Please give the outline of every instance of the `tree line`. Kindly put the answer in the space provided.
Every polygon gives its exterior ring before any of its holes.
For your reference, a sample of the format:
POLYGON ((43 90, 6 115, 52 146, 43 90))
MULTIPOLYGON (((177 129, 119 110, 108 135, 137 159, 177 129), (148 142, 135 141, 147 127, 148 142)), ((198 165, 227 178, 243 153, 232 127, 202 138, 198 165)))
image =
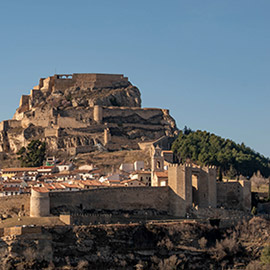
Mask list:
POLYGON ((185 127, 183 131, 180 131, 178 138, 173 142, 172 149, 180 163, 184 163, 185 161, 190 160, 200 165, 213 165, 217 167, 220 180, 224 176, 231 178, 236 178, 241 175, 246 177, 250 177, 259 170, 264 177, 270 177, 270 159, 265 157, 246 146, 244 143, 238 144, 231 140, 223 138, 214 134, 208 133, 210 132, 200 130, 194 131, 185 127))

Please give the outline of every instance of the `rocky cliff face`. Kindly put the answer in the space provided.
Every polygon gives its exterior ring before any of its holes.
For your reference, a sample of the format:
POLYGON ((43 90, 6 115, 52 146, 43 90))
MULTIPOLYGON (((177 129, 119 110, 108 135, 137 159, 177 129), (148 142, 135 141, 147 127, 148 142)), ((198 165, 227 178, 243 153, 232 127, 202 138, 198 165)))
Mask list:
POLYGON ((244 221, 238 225, 229 229, 220 229, 195 222, 180 222, 153 224, 108 225, 88 226, 60 226, 48 228, 43 228, 42 234, 27 234, 19 236, 2 237, 0 241, 0 269, 6 270, 11 269, 138 269, 213 269, 246 269, 247 264, 254 265, 252 269, 268 269, 262 267, 258 261, 256 266, 261 268, 254 268, 259 257, 263 246, 270 240, 268 231, 269 221, 259 218, 254 218, 248 222, 244 221))
POLYGON ((70 75, 56 75, 40 80, 39 85, 34 87, 28 95, 22 95, 20 105, 16 111, 12 120, 3 121, 0 125, 0 151, 11 152, 17 152, 22 146, 26 146, 33 139, 45 140, 51 150, 67 150, 71 153, 95 151, 96 147, 111 150, 132 149, 138 149, 138 143, 144 141, 153 141, 163 136, 172 137, 176 135, 177 131, 174 119, 170 116, 168 110, 141 108, 141 98, 139 89, 130 83, 127 78, 122 75, 98 74, 74 74, 70 75))

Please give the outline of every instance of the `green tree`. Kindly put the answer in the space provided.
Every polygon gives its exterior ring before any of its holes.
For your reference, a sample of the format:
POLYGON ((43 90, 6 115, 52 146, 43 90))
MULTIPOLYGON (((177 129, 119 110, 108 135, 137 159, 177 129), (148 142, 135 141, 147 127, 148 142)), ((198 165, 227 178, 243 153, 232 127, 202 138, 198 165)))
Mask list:
POLYGON ((46 146, 45 142, 42 142, 38 140, 32 140, 25 149, 25 147, 23 147, 17 152, 18 158, 21 162, 21 166, 24 167, 35 167, 42 166, 43 164, 44 159, 45 161, 46 146))
POLYGON ((232 178, 235 178, 241 175, 248 177, 252 176, 254 172, 260 171, 264 177, 270 176, 270 159, 263 156, 243 144, 238 144, 228 139, 227 140, 206 131, 196 130, 198 131, 192 131, 185 127, 183 131, 180 132, 178 137, 174 142, 172 146, 172 150, 178 158, 180 163, 184 163, 188 158, 200 165, 215 165, 219 170, 219 179, 222 179, 222 175, 232 178))

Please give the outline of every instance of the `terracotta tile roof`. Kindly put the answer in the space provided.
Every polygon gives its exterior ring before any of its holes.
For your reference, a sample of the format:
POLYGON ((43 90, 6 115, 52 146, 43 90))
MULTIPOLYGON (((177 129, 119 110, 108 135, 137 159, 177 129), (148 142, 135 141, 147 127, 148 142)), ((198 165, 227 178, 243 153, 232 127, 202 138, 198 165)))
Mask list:
POLYGON ((25 168, 10 168, 2 169, 2 173, 6 173, 19 172, 35 171, 37 171, 38 167, 31 167, 27 168, 23 167, 25 168))
POLYGON ((80 189, 81 187, 80 186, 76 184, 75 184, 64 183, 60 184, 67 188, 75 188, 80 189))
POLYGON ((53 166, 42 166, 38 167, 38 169, 53 169, 55 167, 53 166))
POLYGON ((4 180, 3 183, 6 184, 17 184, 15 183, 20 184, 22 183, 22 180, 4 180))
POLYGON ((136 171, 131 173, 132 175, 139 174, 151 174, 151 171, 136 171))
POLYGON ((168 171, 165 171, 161 172, 155 172, 156 176, 159 178, 168 178, 168 171))
POLYGON ((40 193, 46 193, 50 191, 46 188, 44 187, 32 187, 33 190, 40 193))
POLYGON ((62 189, 62 190, 66 188, 62 186, 64 185, 57 183, 52 183, 56 190, 57 189, 62 189))
POLYGON ((72 172, 80 174, 78 173, 92 173, 92 170, 83 170, 75 169, 77 170, 73 170, 72 172))
POLYGON ((12 192, 19 192, 20 191, 20 187, 3 187, 2 191, 3 189, 3 192, 7 191, 12 192))
POLYGON ((108 184, 102 183, 100 181, 96 180, 81 180, 80 183, 81 186, 108 186, 108 184))
POLYGON ((49 190, 55 190, 56 189, 52 184, 44 183, 43 186, 44 187, 48 189, 49 190))

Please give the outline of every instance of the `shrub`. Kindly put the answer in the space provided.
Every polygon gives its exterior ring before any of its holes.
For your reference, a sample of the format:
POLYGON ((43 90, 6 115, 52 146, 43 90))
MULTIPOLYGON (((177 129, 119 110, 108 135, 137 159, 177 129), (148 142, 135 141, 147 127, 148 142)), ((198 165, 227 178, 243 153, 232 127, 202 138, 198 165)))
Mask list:
POLYGON ((198 242, 201 248, 204 249, 206 247, 207 243, 207 239, 204 237, 202 237, 202 238, 198 240, 198 242))
POLYGON ((178 265, 179 265, 181 261, 179 260, 178 259, 176 255, 174 255, 170 257, 166 259, 165 259, 159 263, 158 268, 158 269, 163 270, 176 270, 178 265))
POLYGON ((260 258, 262 263, 265 265, 270 267, 270 244, 267 245, 267 247, 266 245, 262 251, 261 257, 260 258))

